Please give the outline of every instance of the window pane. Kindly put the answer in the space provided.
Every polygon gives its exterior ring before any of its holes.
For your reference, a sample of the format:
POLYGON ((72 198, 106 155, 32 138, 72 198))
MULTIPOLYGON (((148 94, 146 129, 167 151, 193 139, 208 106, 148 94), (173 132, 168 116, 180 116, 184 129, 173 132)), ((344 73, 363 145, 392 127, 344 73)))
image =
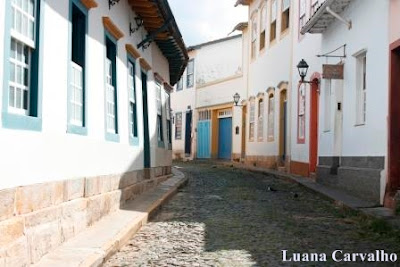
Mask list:
POLYGON ((274 0, 272 3, 271 10, 272 8, 271 13, 271 21, 275 21, 277 16, 277 5, 276 0, 274 0))
POLYGON ((11 86, 10 85, 9 98, 9 106, 14 107, 15 107, 15 88, 11 86))
POLYGON ((192 74, 194 71, 194 61, 192 60, 190 60, 188 64, 188 69, 187 67, 188 71, 187 69, 188 74, 192 74))
POLYGON ((34 16, 34 0, 29 0, 28 7, 28 14, 31 14, 29 15, 34 16))
POLYGON ((23 92, 23 109, 28 110, 28 92, 29 91, 25 90, 23 92))
POLYGON ((24 83, 22 83, 26 86, 30 85, 28 84, 29 80, 29 73, 27 68, 24 68, 24 83))
POLYGON ((10 65, 10 81, 15 82, 15 64, 11 62, 10 65))
POLYGON ((290 0, 283 0, 283 4, 282 2, 283 7, 282 10, 287 10, 285 9, 289 8, 290 4, 290 0))
POLYGON ((22 108, 22 94, 21 89, 17 88, 16 91, 16 108, 22 108))

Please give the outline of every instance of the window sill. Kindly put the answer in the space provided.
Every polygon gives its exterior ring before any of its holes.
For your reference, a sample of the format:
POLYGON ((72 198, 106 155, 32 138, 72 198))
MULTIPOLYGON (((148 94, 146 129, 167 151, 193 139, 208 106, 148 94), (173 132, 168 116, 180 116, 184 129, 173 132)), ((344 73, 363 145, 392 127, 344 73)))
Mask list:
POLYGON ((131 146, 139 146, 139 139, 138 137, 134 137, 130 136, 129 138, 129 142, 131 146))
POLYGON ((42 131, 42 118, 34 117, 3 112, 2 115, 2 125, 4 128, 21 130, 42 131))
POLYGON ((284 39, 285 37, 289 35, 290 31, 289 32, 290 27, 287 28, 281 32, 280 36, 280 40, 284 39))
POLYGON ((67 133, 79 135, 82 135, 87 136, 88 132, 86 127, 76 126, 77 125, 68 124, 67 127, 67 133))
POLYGON ((165 145, 164 141, 158 141, 158 147, 160 148, 164 148, 165 150, 165 145))
POLYGON ((355 127, 361 127, 366 125, 366 123, 358 123, 353 126, 355 127))
POLYGON ((277 41, 276 38, 272 40, 270 40, 269 45, 269 49, 276 45, 277 41))
POLYGON ((115 134, 106 132, 105 137, 105 138, 107 141, 119 143, 120 141, 120 139, 119 134, 115 134))

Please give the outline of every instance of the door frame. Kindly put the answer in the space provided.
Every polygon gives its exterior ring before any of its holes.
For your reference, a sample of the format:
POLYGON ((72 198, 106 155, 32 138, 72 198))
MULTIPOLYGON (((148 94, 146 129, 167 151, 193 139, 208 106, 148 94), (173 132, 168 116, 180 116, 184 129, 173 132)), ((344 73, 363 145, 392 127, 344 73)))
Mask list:
POLYGON ((390 68, 389 75, 389 99, 388 122, 388 176, 385 197, 385 206, 394 207, 393 201, 391 201, 400 187, 400 130, 399 126, 400 122, 400 105, 397 103, 400 98, 400 78, 399 74, 400 68, 400 39, 390 44, 390 58, 389 64, 390 68))
POLYGON ((143 120, 144 150, 144 168, 150 168, 151 166, 151 160, 150 141, 149 129, 148 110, 148 101, 147 80, 147 74, 145 71, 141 70, 142 92, 142 100, 143 120))
POLYGON ((286 165, 287 157, 287 128, 288 114, 287 109, 285 113, 285 101, 286 103, 286 108, 288 107, 287 103, 288 99, 288 94, 287 85, 286 83, 281 86, 279 94, 279 148, 279 159, 280 163, 284 166, 286 165))
POLYGON ((233 137, 232 130, 233 132, 233 117, 219 117, 218 120, 218 149, 217 158, 220 159, 232 159, 233 137), (230 120, 230 125, 231 125, 229 130, 230 134, 230 154, 229 158, 224 158, 220 157, 220 153, 221 151, 220 147, 222 142, 221 141, 220 137, 221 131, 221 121, 224 120, 228 120, 226 119, 230 120))
POLYGON ((185 114, 185 135, 184 148, 185 156, 189 155, 190 158, 192 151, 192 138, 193 112, 192 110, 188 110, 185 114), (190 121, 189 123, 188 116, 190 114, 190 121))

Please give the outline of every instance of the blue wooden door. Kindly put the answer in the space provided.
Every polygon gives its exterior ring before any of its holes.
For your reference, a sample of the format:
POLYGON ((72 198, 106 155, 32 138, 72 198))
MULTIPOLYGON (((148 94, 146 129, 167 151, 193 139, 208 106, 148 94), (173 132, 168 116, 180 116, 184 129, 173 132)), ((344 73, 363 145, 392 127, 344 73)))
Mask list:
POLYGON ((223 159, 231 159, 232 145, 232 118, 222 118, 220 119, 219 120, 219 132, 218 153, 218 158, 223 159))
POLYGON ((205 121, 200 121, 198 122, 197 131, 197 158, 204 159, 210 158, 211 156, 210 149, 211 145, 210 132, 210 121, 208 120, 203 120, 205 121))

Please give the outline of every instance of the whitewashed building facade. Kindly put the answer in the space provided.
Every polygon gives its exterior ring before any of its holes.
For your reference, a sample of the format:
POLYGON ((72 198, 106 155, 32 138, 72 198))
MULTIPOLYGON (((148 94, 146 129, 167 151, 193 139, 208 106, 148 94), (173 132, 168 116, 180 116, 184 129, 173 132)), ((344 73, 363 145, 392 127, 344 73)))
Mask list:
POLYGON ((174 127, 173 153, 175 158, 204 159, 232 159, 235 149, 241 138, 240 131, 237 135, 235 127, 241 127, 241 117, 236 122, 234 113, 233 94, 238 93, 245 96, 247 90, 243 73, 242 49, 243 41, 241 34, 193 46, 188 48, 190 57, 187 69, 178 83, 172 96, 172 108, 174 116, 174 127))
POLYGON ((0 207, 0 230, 8 242, 0 247, 0 265, 22 266, 39 261, 44 254, 96 222, 103 216, 118 208, 126 201, 166 179, 171 172, 171 118, 169 112, 169 96, 172 86, 179 80, 188 60, 187 52, 167 1, 111 1, 79 0, 46 1, 42 0, 7 0, 0 3, 0 79, 1 83, 0 154, 1 167, 0 198, 3 203, 0 207), (13 227, 22 226, 22 231, 8 231, 13 227), (32 218, 44 218, 33 223, 32 218), (60 216, 48 216, 62 212, 60 216), (149 10, 157 16, 148 15, 149 10))

